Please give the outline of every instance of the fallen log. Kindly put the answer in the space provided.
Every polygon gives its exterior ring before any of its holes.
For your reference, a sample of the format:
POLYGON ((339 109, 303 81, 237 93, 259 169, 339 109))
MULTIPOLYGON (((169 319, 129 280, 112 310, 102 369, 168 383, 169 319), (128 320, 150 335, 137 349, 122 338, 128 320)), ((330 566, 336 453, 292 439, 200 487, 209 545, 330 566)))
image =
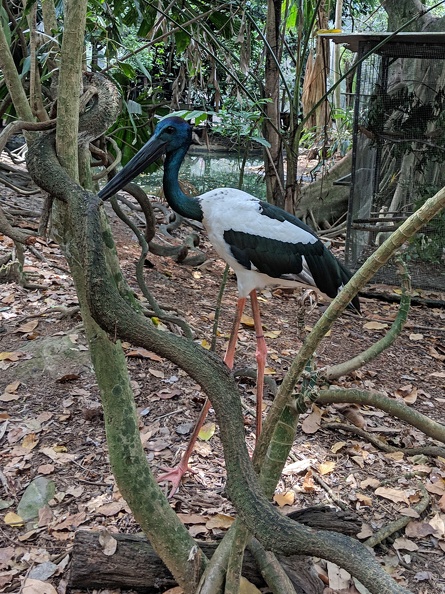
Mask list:
MULTIPOLYGON (((111 555, 106 555, 99 540, 101 534, 95 531, 79 530, 75 535, 68 587, 79 589, 106 588, 118 588, 135 590, 144 594, 156 594, 175 586, 176 582, 169 571, 153 549, 144 535, 112 534, 117 543, 116 551, 111 555)), ((289 517, 313 527, 333 530, 349 534, 356 534, 361 527, 355 515, 325 507, 311 507, 291 513, 289 517)), ((324 586, 314 570, 311 559, 303 556, 292 556, 285 558, 280 558, 280 562, 291 580, 297 594, 318 594, 323 591, 324 586)), ((266 585, 259 572, 252 554, 246 549, 243 565, 243 576, 259 588, 266 585)), ((219 543, 218 541, 197 541, 207 558, 211 558, 219 543)))
MULTIPOLYGON (((144 594, 152 594, 164 591, 177 585, 172 575, 155 552, 146 538, 138 535, 124 534, 111 534, 118 542, 116 552, 112 555, 108 556, 104 554, 103 549, 99 541, 99 532, 79 530, 75 536, 69 582, 69 587, 79 589, 105 588, 110 587, 136 590, 144 594)), ((250 581, 259 587, 265 585, 259 573, 252 555, 246 551, 243 567, 243 575, 250 581)), ((219 542, 197 542, 207 557, 211 557, 218 546, 219 542)))

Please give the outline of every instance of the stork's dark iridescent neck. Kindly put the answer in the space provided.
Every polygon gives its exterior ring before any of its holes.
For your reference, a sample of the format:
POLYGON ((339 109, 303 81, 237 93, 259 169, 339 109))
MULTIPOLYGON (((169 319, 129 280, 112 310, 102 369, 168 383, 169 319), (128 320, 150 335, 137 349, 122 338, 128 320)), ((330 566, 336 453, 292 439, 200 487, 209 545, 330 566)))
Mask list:
POLYGON ((141 173, 152 163, 165 153, 166 157, 164 165, 163 187, 165 196, 172 209, 182 216, 196 220, 202 221, 203 213, 198 199, 189 197, 181 190, 178 179, 179 170, 189 147, 192 142, 192 126, 181 118, 173 116, 160 121, 156 127, 154 134, 142 148, 118 174, 108 182, 98 195, 104 201, 114 194, 141 173))
POLYGON ((183 144, 173 150, 167 151, 164 163, 163 188, 165 197, 171 208, 180 215, 184 217, 200 221, 203 219, 203 213, 198 199, 186 195, 182 190, 179 183, 179 171, 188 149, 190 145, 190 140, 186 137, 183 144))

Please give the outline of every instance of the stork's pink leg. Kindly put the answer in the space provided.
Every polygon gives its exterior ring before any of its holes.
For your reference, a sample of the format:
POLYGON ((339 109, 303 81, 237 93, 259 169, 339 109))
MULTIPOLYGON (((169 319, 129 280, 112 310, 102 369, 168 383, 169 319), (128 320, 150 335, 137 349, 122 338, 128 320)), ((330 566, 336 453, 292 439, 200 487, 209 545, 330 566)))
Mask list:
POLYGON ((224 361, 229 368, 229 369, 233 369, 235 351, 238 338, 238 333, 246 301, 246 298, 239 298, 237 304, 236 313, 231 332, 228 345, 224 359, 224 361))
POLYGON ((256 354, 257 366, 257 389, 256 412, 256 437, 258 438, 261 432, 262 424, 262 406, 264 386, 264 376, 267 353, 267 348, 263 332, 262 324, 256 291, 254 289, 250 294, 257 344, 256 354))
MULTIPOLYGON (((172 488, 169 494, 170 498, 177 490, 183 475, 189 470, 188 463, 190 457, 193 451, 200 430, 206 418, 211 405, 210 400, 207 399, 202 409, 193 431, 191 438, 178 466, 172 469, 165 468, 166 472, 157 478, 157 482, 170 481, 172 484, 172 488)), ((246 298, 239 298, 237 305, 235 319, 233 323, 231 334, 224 361, 231 370, 233 368, 235 351, 242 314, 245 306, 246 298)))
POLYGON ((187 447, 177 467, 171 469, 163 468, 166 472, 157 478, 157 482, 170 481, 173 485, 168 497, 172 497, 178 488, 183 475, 189 470, 188 462, 194 448, 200 430, 206 418, 211 405, 211 401, 207 398, 196 423, 187 447))

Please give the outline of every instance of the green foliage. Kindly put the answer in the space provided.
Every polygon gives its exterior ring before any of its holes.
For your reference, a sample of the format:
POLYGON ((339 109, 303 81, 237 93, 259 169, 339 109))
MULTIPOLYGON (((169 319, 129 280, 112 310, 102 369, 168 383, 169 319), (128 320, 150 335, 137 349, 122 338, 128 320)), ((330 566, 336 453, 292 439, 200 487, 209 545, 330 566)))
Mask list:
POLYGON ((0 25, 2 28, 5 34, 6 40, 10 47, 11 45, 11 35, 10 30, 8 26, 8 20, 9 22, 8 16, 3 6, 4 5, 0 5, 0 25))
POLYGON ((351 149, 352 145, 353 115, 353 111, 351 108, 341 109, 343 108, 332 109, 331 117, 335 124, 335 125, 332 131, 332 141, 330 147, 330 154, 334 154, 338 152, 342 157, 351 149))
POLYGON ((261 125, 264 118, 263 112, 260 107, 268 101, 266 99, 258 101, 256 105, 246 100, 240 100, 229 96, 224 102, 224 106, 220 109, 212 126, 213 131, 221 136, 229 138, 235 143, 241 145, 248 141, 252 141, 266 147, 270 146, 260 133, 261 125))

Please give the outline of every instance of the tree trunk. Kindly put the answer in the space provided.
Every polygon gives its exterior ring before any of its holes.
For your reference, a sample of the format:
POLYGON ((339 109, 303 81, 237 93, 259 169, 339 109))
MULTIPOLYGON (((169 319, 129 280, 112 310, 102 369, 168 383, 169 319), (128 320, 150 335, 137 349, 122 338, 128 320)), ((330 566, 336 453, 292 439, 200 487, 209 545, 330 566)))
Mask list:
POLYGON ((326 221, 330 224, 334 223, 342 217, 347 211, 350 187, 346 179, 343 185, 332 185, 336 182, 349 175, 351 171, 352 159, 352 154, 349 153, 339 161, 335 165, 328 173, 316 181, 310 184, 302 186, 300 192, 300 199, 295 215, 314 226, 314 220, 317 225, 323 225, 326 221))
POLYGON ((269 44, 266 48, 265 71, 265 98, 270 100, 265 106, 267 117, 264 123, 264 135, 271 146, 265 153, 265 176, 267 192, 267 201, 284 209, 284 177, 283 154, 283 145, 280 133, 280 78, 279 65, 281 57, 280 34, 281 12, 281 0, 268 0, 267 11, 266 39, 269 44))

